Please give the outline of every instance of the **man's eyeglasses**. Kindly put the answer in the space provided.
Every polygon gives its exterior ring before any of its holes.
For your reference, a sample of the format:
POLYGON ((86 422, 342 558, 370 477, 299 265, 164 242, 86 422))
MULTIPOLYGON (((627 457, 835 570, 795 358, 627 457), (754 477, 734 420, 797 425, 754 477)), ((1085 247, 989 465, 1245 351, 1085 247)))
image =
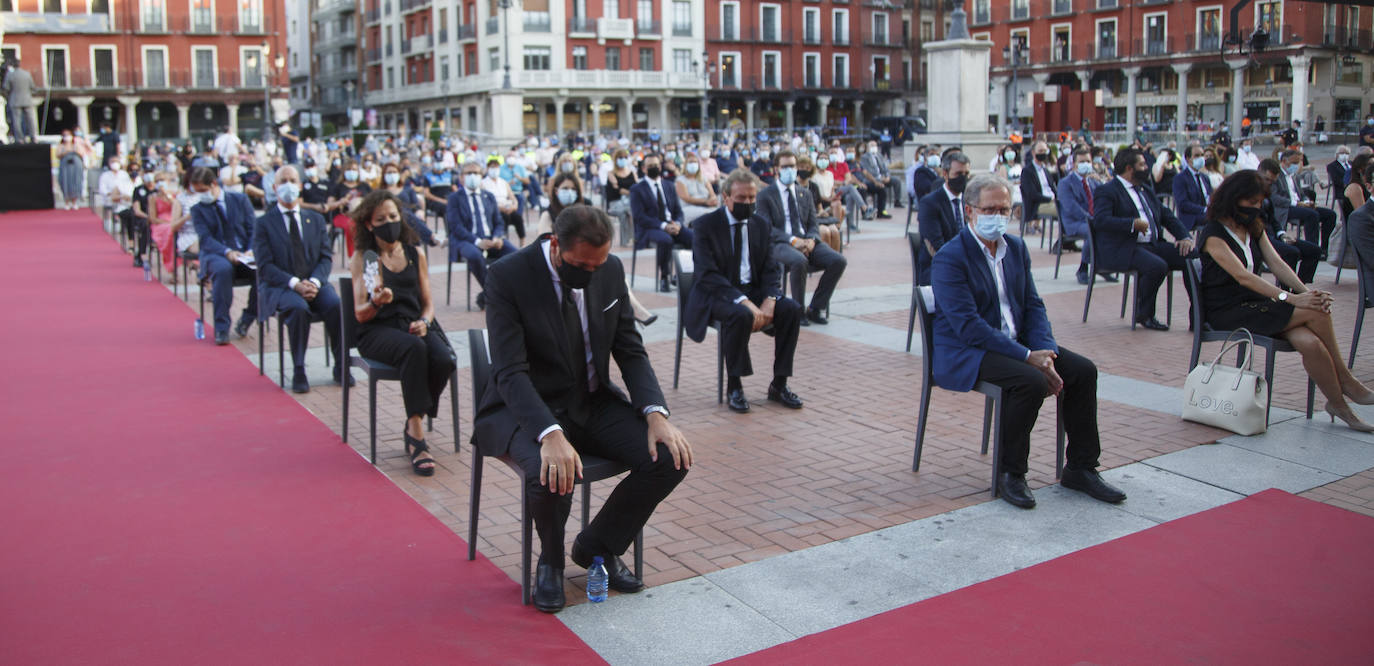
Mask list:
POLYGON ((999 208, 995 208, 975 206, 970 204, 970 207, 974 210, 984 214, 993 215, 1000 215, 1009 216, 1013 210, 1009 207, 999 208))

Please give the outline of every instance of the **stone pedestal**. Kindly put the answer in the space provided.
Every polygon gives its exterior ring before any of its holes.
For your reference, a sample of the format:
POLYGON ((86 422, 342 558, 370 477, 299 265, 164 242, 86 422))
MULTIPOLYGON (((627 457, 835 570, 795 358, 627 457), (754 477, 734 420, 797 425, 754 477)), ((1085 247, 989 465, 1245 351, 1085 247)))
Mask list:
POLYGON ((949 34, 954 38, 938 42, 928 42, 923 45, 928 64, 928 119, 929 133, 921 138, 923 143, 937 143, 943 146, 960 146, 969 157, 975 172, 984 171, 1002 143, 1001 137, 988 131, 988 101, 991 42, 968 38, 962 9, 957 9, 949 34))
POLYGON ((508 147, 522 140, 524 136, 523 121, 523 106, 524 102, 523 91, 516 89, 500 89, 492 92, 490 97, 491 107, 490 111, 491 139, 495 146, 508 147))

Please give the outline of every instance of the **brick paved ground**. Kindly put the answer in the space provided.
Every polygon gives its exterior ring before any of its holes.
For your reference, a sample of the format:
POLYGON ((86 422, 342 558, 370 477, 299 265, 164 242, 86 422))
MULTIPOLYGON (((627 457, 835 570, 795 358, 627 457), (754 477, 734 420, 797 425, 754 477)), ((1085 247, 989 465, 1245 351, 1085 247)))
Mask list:
MULTIPOLYGON (((822 327, 803 329, 793 387, 806 401, 806 409, 796 413, 763 401, 768 372, 744 381, 756 408, 749 415, 736 415, 715 403, 714 340, 684 346, 681 388, 671 390, 673 347, 670 315, 676 296, 651 293, 651 253, 640 252, 638 298, 665 317, 646 333, 648 348, 677 423, 693 441, 698 462, 679 489, 661 506, 646 529, 646 583, 658 585, 987 501, 991 462, 978 453, 982 396, 934 391, 921 472, 910 472, 921 368, 921 357, 876 345, 862 335, 847 339, 825 334, 822 327)), ((1177 276, 1173 331, 1131 331, 1126 320, 1117 318, 1121 286, 1098 284, 1088 324, 1080 323, 1083 299, 1081 287, 1059 293, 1040 281, 1058 340, 1095 360, 1101 372, 1173 387, 1182 386, 1188 364, 1187 299, 1177 276)), ((463 441, 461 455, 452 453, 453 431, 444 407, 429 439, 435 446, 440 471, 432 478, 414 477, 401 450, 402 407, 396 384, 383 384, 378 393, 379 469, 448 526, 466 537, 471 448, 463 441)), ((1179 420, 1177 416, 1103 400, 1098 409, 1106 468, 1217 440, 1228 433, 1179 420)), ((851 263, 840 289, 883 288, 909 299, 910 259, 902 229, 905 211, 892 222, 867 224, 846 253, 851 263)), ((478 550, 516 578, 519 570, 519 500, 516 479, 502 464, 486 466, 478 550)), ((480 313, 463 310, 463 275, 455 274, 454 307, 442 306, 442 275, 433 276, 439 319, 461 349, 460 396, 463 436, 470 432, 471 387, 466 365, 464 329, 485 326, 480 313)), ((1318 500, 1374 515, 1374 474, 1368 471, 1305 494, 1318 500)), ((1034 488, 1054 482, 1053 401, 1048 402, 1035 432, 1029 478, 1034 488)), ((317 386, 298 401, 337 432, 341 429, 340 392, 321 371, 311 373, 317 386)), ((1279 358, 1274 405, 1301 409, 1305 385, 1296 354, 1279 358)), ((1356 285, 1350 272, 1337 288, 1324 271, 1317 283, 1337 293, 1337 334, 1348 345, 1356 285)), ((905 331, 908 313, 905 308, 845 315, 860 300, 838 301, 832 316, 905 331)), ((351 401, 350 446, 367 454, 366 386, 361 382, 351 401)), ((1374 345, 1363 346, 1355 367, 1360 378, 1374 380, 1374 345)), ((771 340, 763 338, 751 345, 756 365, 767 370, 772 357, 771 340)), ((1078 256, 1070 255, 1056 287, 1071 284, 1078 256)), ((1038 267, 1054 262, 1031 238, 1030 246, 1038 267)), ((256 333, 234 344, 256 359, 256 333)), ((594 508, 613 486, 605 481, 594 488, 594 508)), ((323 345, 322 328, 314 327, 312 344, 323 345)), ((275 351, 276 334, 267 339, 268 352, 275 351)), ((1204 347, 1204 357, 1217 351, 1215 343, 1204 347)))

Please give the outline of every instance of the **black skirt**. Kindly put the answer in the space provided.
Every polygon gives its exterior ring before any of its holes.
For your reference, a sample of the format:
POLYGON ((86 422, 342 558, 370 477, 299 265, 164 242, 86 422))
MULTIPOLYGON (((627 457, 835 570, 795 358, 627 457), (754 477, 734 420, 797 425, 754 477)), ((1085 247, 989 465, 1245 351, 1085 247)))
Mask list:
POLYGON ((1206 312, 1206 321, 1213 329, 1222 330, 1248 329, 1252 334, 1273 337, 1277 336, 1287 328, 1292 318, 1295 307, 1286 302, 1262 299, 1243 301, 1229 307, 1206 312))

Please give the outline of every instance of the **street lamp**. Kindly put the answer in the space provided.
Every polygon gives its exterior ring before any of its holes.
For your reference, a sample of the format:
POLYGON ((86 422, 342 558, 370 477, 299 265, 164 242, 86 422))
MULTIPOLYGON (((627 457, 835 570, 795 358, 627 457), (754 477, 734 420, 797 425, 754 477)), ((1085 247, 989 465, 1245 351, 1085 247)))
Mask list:
POLYGON ((1019 129, 1019 66, 1028 59, 1028 49, 1020 40, 1013 40, 1011 46, 1002 48, 1003 58, 1011 64, 1012 72, 1012 79, 1009 94, 1011 98, 1012 121, 1019 129))
MULTIPOLYGON (((715 64, 711 62, 708 52, 702 51, 702 61, 693 62, 693 70, 700 73, 703 85, 701 107, 701 125, 700 132, 704 136, 708 130, 709 116, 708 110, 710 79, 715 69, 715 64)), ((699 137, 698 143, 704 143, 703 138, 699 137)))
POLYGON ((505 25, 503 32, 505 59, 503 84, 502 88, 509 91, 512 87, 510 75, 510 63, 509 28, 508 11, 514 3, 513 0, 499 0, 498 5, 502 12, 502 20, 505 25))
POLYGON ((264 90, 263 125, 262 141, 267 141, 271 124, 270 101, 270 72, 268 60, 270 53, 270 44, 264 40, 261 46, 261 53, 259 61, 264 90))

